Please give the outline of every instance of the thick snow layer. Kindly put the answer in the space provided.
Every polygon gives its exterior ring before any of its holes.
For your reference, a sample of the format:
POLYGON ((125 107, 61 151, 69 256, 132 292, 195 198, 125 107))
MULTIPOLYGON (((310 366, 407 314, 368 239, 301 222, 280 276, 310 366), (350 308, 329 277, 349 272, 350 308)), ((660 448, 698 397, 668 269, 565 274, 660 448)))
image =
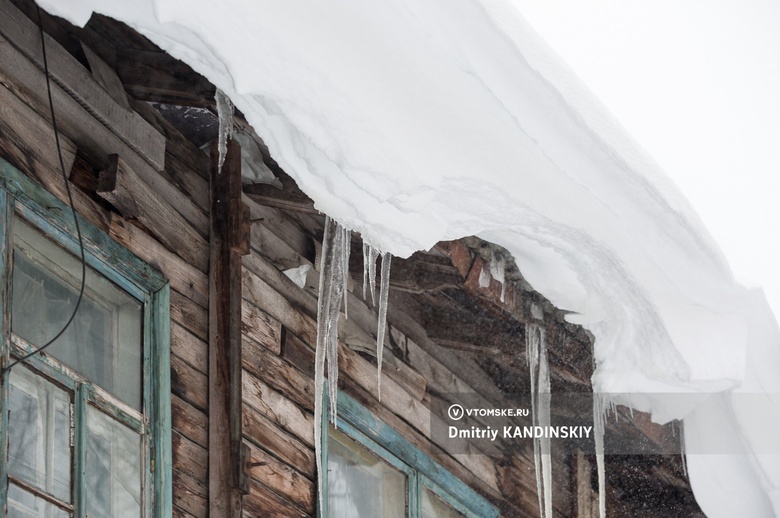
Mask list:
MULTIPOLYGON (((768 390, 767 372, 779 371, 777 326, 767 306, 734 282, 727 263, 685 200, 654 163, 612 119, 504 0, 342 1, 323 2, 227 0, 218 5, 202 0, 144 0, 108 2, 95 0, 42 0, 43 7, 82 25, 94 11, 123 20, 204 75, 229 96, 263 138, 277 161, 316 202, 316 206, 383 251, 404 256, 442 240, 477 234, 510 250, 529 283, 596 335, 594 390, 621 393, 647 393, 726 390, 741 385, 752 390, 768 390)), ((688 462, 696 494, 711 515, 732 516, 723 501, 739 502, 722 487, 741 488, 735 481, 749 473, 758 483, 746 483, 740 516, 765 515, 780 486, 776 459, 747 455, 730 458, 694 456, 688 462), (716 465, 731 467, 712 477, 716 465)), ((721 408, 700 406, 686 423, 686 434, 693 442, 711 419, 726 419, 738 432, 750 423, 742 416, 728 417, 721 408)), ((649 396, 636 400, 658 420, 684 417, 692 407, 669 405, 664 398, 649 396)))

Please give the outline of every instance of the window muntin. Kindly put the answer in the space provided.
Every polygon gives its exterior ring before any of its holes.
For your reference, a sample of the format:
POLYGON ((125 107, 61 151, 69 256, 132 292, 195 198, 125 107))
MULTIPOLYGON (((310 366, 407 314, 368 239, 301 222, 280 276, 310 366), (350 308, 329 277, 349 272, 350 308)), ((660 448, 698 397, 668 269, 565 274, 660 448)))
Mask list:
POLYGON ((450 505, 440 498, 428 488, 424 487, 421 493, 421 510, 423 518, 458 518, 466 516, 456 510, 450 505))
POLYGON ((49 518, 68 518, 72 516, 69 512, 65 511, 44 499, 24 490, 15 484, 11 483, 8 490, 8 515, 17 518, 38 518, 43 516, 49 518))

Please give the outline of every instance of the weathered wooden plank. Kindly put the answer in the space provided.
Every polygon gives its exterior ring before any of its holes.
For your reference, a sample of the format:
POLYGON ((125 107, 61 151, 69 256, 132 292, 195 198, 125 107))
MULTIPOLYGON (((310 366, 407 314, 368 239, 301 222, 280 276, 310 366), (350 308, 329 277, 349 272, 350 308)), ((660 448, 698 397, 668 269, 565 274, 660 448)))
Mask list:
MULTIPOLYGON (((280 322, 284 326, 308 343, 316 343, 316 327, 312 318, 303 312, 307 307, 293 303, 247 267, 249 255, 243 258, 244 268, 242 274, 243 297, 280 322)), ((300 291, 295 284, 279 272, 286 281, 279 281, 288 285, 284 291, 289 295, 294 290, 300 291)), ((310 297, 310 295, 303 293, 306 297, 310 297)))
POLYGON ((314 245, 312 239, 304 232, 302 228, 281 211, 271 207, 261 205, 245 195, 241 198, 250 208, 251 219, 261 221, 262 226, 284 241, 289 246, 299 255, 310 260, 314 260, 314 245))
POLYGON ((265 258, 281 270, 298 267, 302 265, 312 265, 309 259, 299 254, 298 251, 288 244, 286 240, 278 236, 274 233, 262 223, 252 225, 250 242, 253 250, 261 256, 265 258))
POLYGON ((180 325, 171 321, 171 353, 176 355, 201 373, 208 374, 208 344, 186 330, 180 325))
POLYGON ((242 343, 243 348, 242 363, 244 368, 299 405, 311 412, 314 408, 314 387, 313 380, 300 371, 285 359, 273 353, 245 334, 242 343))
MULTIPOLYGON (((203 210, 196 206, 193 201, 169 182, 130 146, 104 126, 58 84, 52 82, 52 98, 57 110, 58 128, 96 163, 104 162, 110 154, 120 154, 147 184, 173 207, 196 229, 204 235, 208 232, 208 218, 203 210)), ((24 55, 0 35, 0 81, 4 84, 26 104, 40 114, 48 114, 48 101, 43 73, 24 55)))
POLYGON ((193 516, 196 518, 208 518, 208 501, 207 496, 206 481, 197 480, 193 477, 174 467, 172 477, 174 509, 179 508, 189 516, 193 516))
POLYGON ((208 325, 208 314, 206 310, 176 290, 171 290, 171 320, 179 324, 199 338, 205 341, 208 337, 207 333, 208 325))
POLYGON ((208 455, 206 449, 185 437, 176 431, 172 431, 172 439, 173 465, 175 470, 186 474, 201 482, 206 482, 208 475, 208 455))
POLYGON ((308 517, 313 516, 284 499, 262 484, 251 478, 250 494, 245 497, 245 516, 269 518, 285 518, 308 517))
MULTIPOLYGON (((49 36, 45 35, 50 74, 57 83, 66 88, 69 94, 83 106, 88 106, 95 118, 142 156, 158 171, 164 167, 165 138, 136 113, 121 106, 97 83, 86 69, 55 40, 49 36)), ((29 59, 39 67, 43 69, 41 42, 36 24, 27 17, 7 0, 0 0, 0 32, 18 48, 29 59)))
POLYGON ((86 57, 93 76, 98 83, 120 106, 126 110, 131 110, 123 85, 115 70, 109 65, 94 51, 86 44, 82 42, 81 47, 86 57))
POLYGON ((198 371, 182 359, 175 355, 171 355, 171 392, 194 406, 198 409, 205 412, 208 410, 208 383, 206 375, 198 371))
POLYGON ((253 479, 269 487, 279 494, 309 513, 314 515, 316 489, 315 484, 295 470, 261 449, 246 443, 250 451, 251 467, 250 474, 253 479))
MULTIPOLYGON (((490 378, 483 375, 483 371, 474 361, 445 349, 429 339, 423 326, 407 312, 405 304, 408 300, 405 294, 391 291, 388 309, 388 320, 418 346, 418 350, 424 351, 428 357, 436 360, 444 369, 452 374, 467 387, 463 392, 477 391, 494 404, 505 404, 505 399, 501 396, 501 392, 490 378)), ((432 383, 432 379, 428 376, 428 382, 432 383)))
POLYGON ((112 238, 126 247, 141 259, 160 271, 170 280, 173 289, 204 308, 208 306, 208 280, 206 275, 196 268, 188 264, 179 256, 169 251, 147 233, 118 215, 113 214, 110 221, 109 234, 112 238))
MULTIPOLYGON (((204 517, 198 517, 175 505, 174 505, 172 509, 172 518, 206 518, 204 517)), ((180 499, 187 497, 181 494, 180 499)))
POLYGON ((242 304, 242 317, 241 326, 242 332, 253 340, 267 348, 271 351, 278 355, 281 351, 282 331, 281 323, 277 320, 269 316, 249 301, 244 300, 242 304))
POLYGON ((282 348, 282 356, 304 373, 308 377, 313 379, 315 370, 314 363, 313 346, 304 342, 290 331, 284 328, 284 336, 282 348))
MULTIPOLYGON (((168 181, 189 198, 202 210, 208 210, 208 182, 201 177, 197 172, 185 163, 178 157, 169 152, 166 155, 166 167, 162 173, 168 181)), ((197 153, 197 157, 202 154, 200 150, 196 149, 193 153, 197 153)), ((172 148, 176 147, 168 145, 172 148)))
MULTIPOLYGON (((34 151, 38 160, 42 161, 59 171, 60 167, 52 124, 50 120, 40 115, 25 104, 3 84, 0 84, 0 114, 7 125, 22 139, 29 141, 30 149, 34 151)), ((63 160, 67 174, 70 170, 76 156, 76 147, 70 139, 64 136, 60 136, 60 142, 63 160)), ((46 87, 44 82, 41 86, 46 87)))
POLYGON ((282 429, 275 423, 255 409, 245 404, 243 414, 243 426, 246 439, 263 448, 310 479, 314 479, 315 469, 315 459, 313 447, 305 444, 290 433, 282 429))
POLYGON ((171 396, 172 424, 173 429, 202 447, 207 447, 208 443, 208 419, 207 415, 173 393, 171 396))
POLYGON ((196 73, 187 65, 162 51, 127 47, 117 49, 117 71, 126 88, 135 98, 146 101, 155 101, 190 106, 207 107, 213 104, 215 89, 213 85, 201 75, 196 73))
POLYGON ((244 192, 260 204, 280 209, 292 211, 303 212, 309 214, 322 214, 319 210, 315 209, 313 201, 300 190, 292 179, 286 175, 280 175, 280 179, 283 185, 283 189, 267 184, 252 184, 244 186, 244 192))
POLYGON ((270 386, 250 372, 243 370, 243 390, 244 402, 258 411, 298 438, 311 447, 314 445, 313 415, 304 410, 282 394, 274 390, 270 386))
MULTIPOLYGON (((64 203, 68 203, 67 196, 51 123, 30 108, 4 86, 0 83, 0 156, 15 165, 37 181, 64 203)), ((73 201, 78 212, 97 227, 104 231, 108 229, 108 213, 77 188, 72 188, 73 201)), ((59 135, 66 175, 69 175, 76 153, 75 145, 64 135, 59 135)))
POLYGON ((595 511, 598 507, 598 497, 594 493, 592 486, 592 472, 590 463, 583 452, 580 450, 576 450, 572 459, 572 483, 576 489, 576 499, 574 503, 574 516, 577 518, 595 518, 597 515, 595 511))
POLYGON ((110 203, 126 218, 138 220, 164 245, 171 251, 182 257, 186 262, 205 272, 208 268, 208 249, 206 240, 169 204, 146 184, 126 162, 121 156, 115 154, 108 157, 108 166, 100 172, 97 194, 110 203))
POLYGON ((211 516, 237 518, 241 515, 242 497, 249 490, 242 445, 241 344, 241 308, 242 302, 240 249, 244 246, 236 227, 241 227, 241 149, 232 139, 228 144, 221 170, 219 166, 219 151, 216 141, 211 147, 211 215, 209 257, 209 337, 208 360, 209 414, 209 507, 211 516))

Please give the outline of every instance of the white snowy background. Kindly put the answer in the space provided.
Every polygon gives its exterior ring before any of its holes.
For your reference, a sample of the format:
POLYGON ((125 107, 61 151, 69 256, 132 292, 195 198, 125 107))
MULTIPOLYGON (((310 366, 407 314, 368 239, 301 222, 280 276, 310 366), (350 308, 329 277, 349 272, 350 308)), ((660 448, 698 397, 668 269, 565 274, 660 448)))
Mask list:
POLYGON ((204 0, 40 0, 45 9, 84 25, 93 10, 126 22, 218 85, 244 112, 280 164, 321 209, 383 251, 404 256, 442 240, 476 234, 509 248, 529 283, 596 335, 594 390, 632 394, 633 406, 650 412, 657 422, 683 417, 688 450, 707 451, 707 440, 718 437, 745 454, 688 455, 689 473, 697 500, 710 517, 760 517, 780 514, 780 458, 754 433, 780 417, 780 350, 778 325, 762 292, 734 282, 729 264, 753 285, 763 285, 777 302, 774 192, 779 117, 776 4, 749 2, 544 2, 497 0, 334 0, 326 1, 226 0, 218 4, 204 0), (762 394, 770 411, 749 412, 734 402, 740 392, 762 394), (525 12, 576 70, 576 76, 524 20, 525 12), (703 401, 663 396, 660 392, 717 393, 703 401), (622 126, 626 126, 650 153, 645 152, 622 126))

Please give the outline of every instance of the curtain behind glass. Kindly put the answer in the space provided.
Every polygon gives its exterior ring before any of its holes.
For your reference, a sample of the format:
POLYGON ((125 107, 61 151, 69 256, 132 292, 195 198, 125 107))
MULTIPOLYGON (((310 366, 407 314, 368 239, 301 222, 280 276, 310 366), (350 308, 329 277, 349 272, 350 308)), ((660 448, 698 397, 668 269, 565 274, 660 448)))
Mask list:
MULTIPOLYGON (((142 401, 142 304, 87 267, 87 284, 84 297, 74 320, 66 331, 46 352, 135 408, 141 411, 142 401)), ((71 314, 77 300, 81 269, 78 259, 42 235, 21 219, 17 219, 14 226, 14 248, 12 314, 12 331, 35 346, 41 346, 55 336, 62 328, 71 314)))

